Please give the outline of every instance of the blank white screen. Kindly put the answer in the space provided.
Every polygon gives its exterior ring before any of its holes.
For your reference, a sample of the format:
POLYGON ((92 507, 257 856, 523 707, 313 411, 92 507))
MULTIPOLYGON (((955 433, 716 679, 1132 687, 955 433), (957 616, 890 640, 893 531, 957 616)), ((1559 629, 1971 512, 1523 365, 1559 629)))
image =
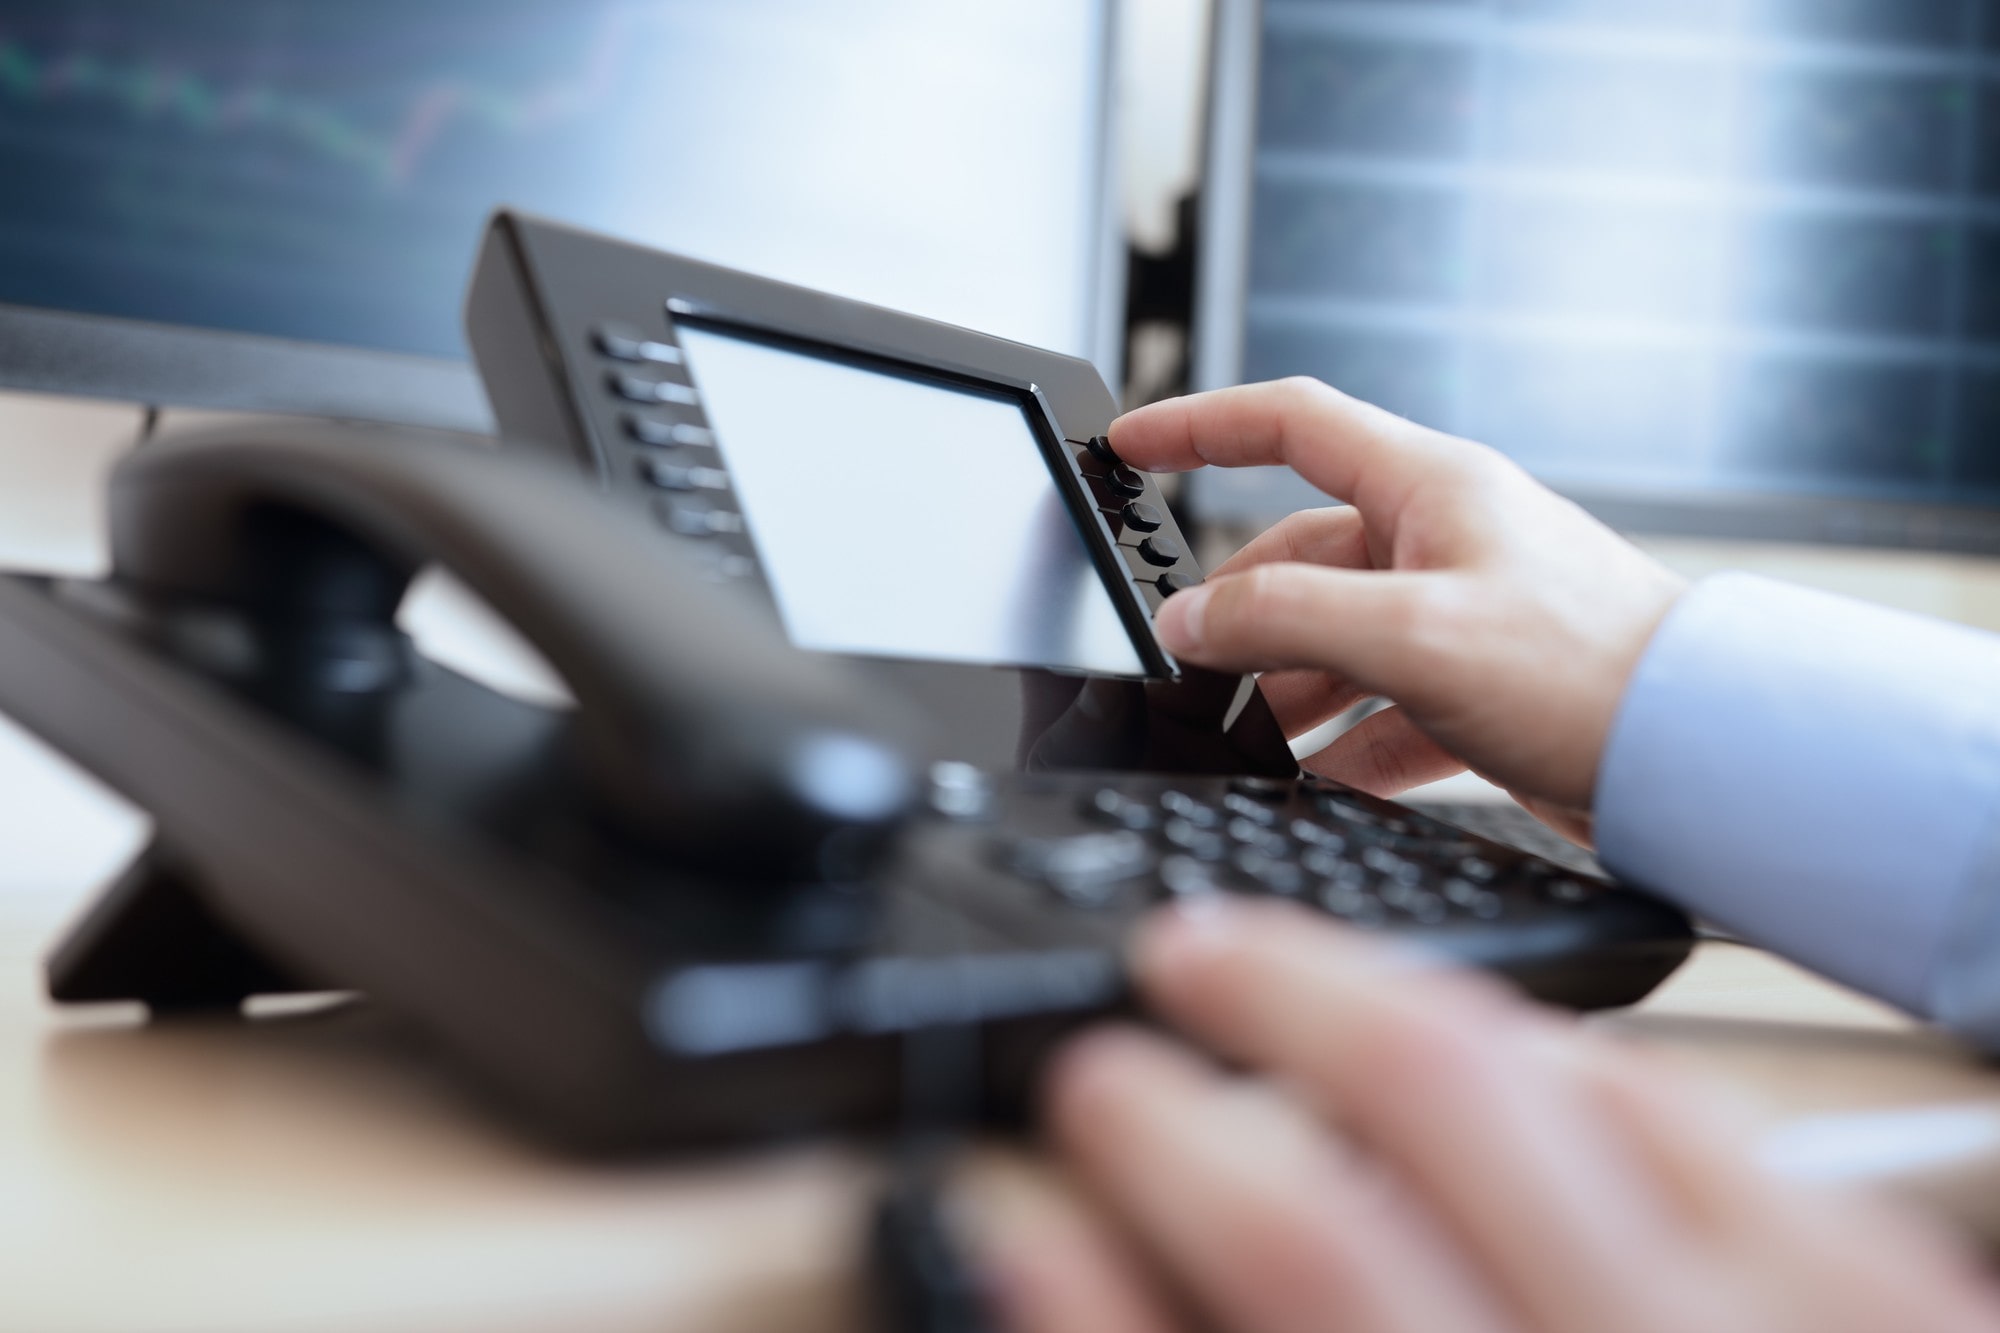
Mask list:
POLYGON ((882 372, 685 324, 679 336, 789 634, 801 648, 828 652, 1140 676, 1145 671, 1053 478, 1022 404, 1010 398, 882 372))

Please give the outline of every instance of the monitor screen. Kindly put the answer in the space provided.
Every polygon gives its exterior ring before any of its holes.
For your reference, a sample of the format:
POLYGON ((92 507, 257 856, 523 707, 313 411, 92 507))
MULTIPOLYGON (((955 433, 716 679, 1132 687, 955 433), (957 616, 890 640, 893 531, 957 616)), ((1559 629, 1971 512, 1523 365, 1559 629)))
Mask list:
MULTIPOLYGON (((1101 183, 1108 44, 1104 3, 1032 0, 1000 6, 937 6, 929 0, 366 0, 0 0, 0 270, 0 306, 253 335, 298 346, 462 360, 461 297, 486 215, 502 203, 645 244, 1076 354, 1099 355, 1105 215, 1101 183)), ((0 338, 0 383, 16 383, 38 344, 0 338)))
POLYGON ((1143 677, 1144 668, 1058 485, 1020 397, 895 371, 888 366, 837 359, 682 321, 679 338, 790 636, 803 649, 863 655, 1143 677))
MULTIPOLYGON (((1764 494, 1925 504, 2000 506, 2000 12, 1973 0, 1702 0, 1469 0, 1421 5, 1370 0, 1271 0, 1263 6, 1253 77, 1234 90, 1244 103, 1242 294, 1232 338, 1243 380, 1309 373, 1420 421, 1495 444, 1563 488, 1586 495, 1764 494)), ((1203 479, 1205 503, 1253 493, 1262 480, 1203 479)))

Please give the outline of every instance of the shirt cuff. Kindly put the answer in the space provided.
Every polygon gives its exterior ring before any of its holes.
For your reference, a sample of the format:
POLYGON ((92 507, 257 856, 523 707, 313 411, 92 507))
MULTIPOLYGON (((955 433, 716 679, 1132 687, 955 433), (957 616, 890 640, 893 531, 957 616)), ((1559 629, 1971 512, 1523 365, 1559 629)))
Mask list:
POLYGON ((1937 1016, 1936 978, 1962 894, 1989 857, 1990 825, 2000 807, 2000 640, 1970 629, 1740 574, 1706 579, 1686 593, 1657 631, 1626 690, 1600 765, 1594 812, 1600 859, 1618 876, 1834 978, 1915 1012, 1937 1016))

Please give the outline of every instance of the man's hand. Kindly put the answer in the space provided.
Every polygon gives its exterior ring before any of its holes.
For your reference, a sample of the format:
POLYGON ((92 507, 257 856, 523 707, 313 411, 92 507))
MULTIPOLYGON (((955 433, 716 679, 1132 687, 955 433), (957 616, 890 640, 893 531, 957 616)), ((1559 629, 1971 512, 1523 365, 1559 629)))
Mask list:
POLYGON ((1520 1001, 1493 982, 1405 956, 1283 903, 1212 901, 1156 920, 1138 936, 1133 967, 1152 1009, 1250 1074, 1233 1073, 1163 1037, 1127 1028, 1082 1036, 1052 1066, 1043 1122, 1063 1169, 996 1169, 974 1176, 968 1199, 973 1245, 1012 1333, 1161 1333, 1194 1327, 1253 1333, 1985 1333, 2000 1329, 2000 1309, 1985 1277, 1946 1240, 1887 1207, 1778 1181, 1757 1165, 1736 1112, 1629 1051, 1520 1001))
POLYGON ((1296 379, 1209 393, 1148 406, 1123 417, 1110 428, 1113 448, 1134 466, 1153 471, 1283 464, 1347 506, 1296 514, 1260 536, 1197 589, 1169 599, 1156 622, 1168 649, 1190 661, 1232 671, 1265 671, 1264 690, 1289 735, 1303 734, 1367 695, 1386 696, 1399 706, 1380 712, 1307 761, 1307 768, 1385 797, 1471 766, 1543 813, 1589 809, 1600 757, 1622 692, 1649 638, 1684 588, 1677 578, 1493 450, 1414 425, 1311 380, 1296 379))

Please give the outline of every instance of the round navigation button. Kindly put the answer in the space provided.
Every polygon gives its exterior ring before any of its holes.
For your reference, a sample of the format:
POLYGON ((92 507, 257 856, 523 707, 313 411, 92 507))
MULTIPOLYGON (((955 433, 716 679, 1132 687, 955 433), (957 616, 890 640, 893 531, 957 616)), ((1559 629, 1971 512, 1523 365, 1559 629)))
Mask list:
POLYGON ((1101 434, 1091 437, 1086 443, 1086 447, 1090 454, 1099 461, 1111 467, 1121 466, 1123 460, 1113 451, 1107 436, 1101 434))
POLYGON ((1109 488, 1117 494, 1129 498, 1136 497, 1144 493, 1144 478, 1139 472, 1127 466, 1121 465, 1112 468, 1105 480, 1109 488))
POLYGON ((1179 546, 1170 540, 1158 537, 1150 537, 1141 542, 1137 549, 1141 558, 1151 564, 1159 566, 1170 566, 1177 563, 1182 557, 1182 552, 1179 546))
POLYGON ((1185 574, 1177 572, 1169 572, 1159 576, 1154 584, 1164 596, 1171 596, 1196 586, 1196 580, 1185 574))
POLYGON ((1154 532, 1164 525, 1164 516, 1158 508, 1152 505, 1135 501, 1125 505, 1120 513, 1126 527, 1142 532, 1154 532))

